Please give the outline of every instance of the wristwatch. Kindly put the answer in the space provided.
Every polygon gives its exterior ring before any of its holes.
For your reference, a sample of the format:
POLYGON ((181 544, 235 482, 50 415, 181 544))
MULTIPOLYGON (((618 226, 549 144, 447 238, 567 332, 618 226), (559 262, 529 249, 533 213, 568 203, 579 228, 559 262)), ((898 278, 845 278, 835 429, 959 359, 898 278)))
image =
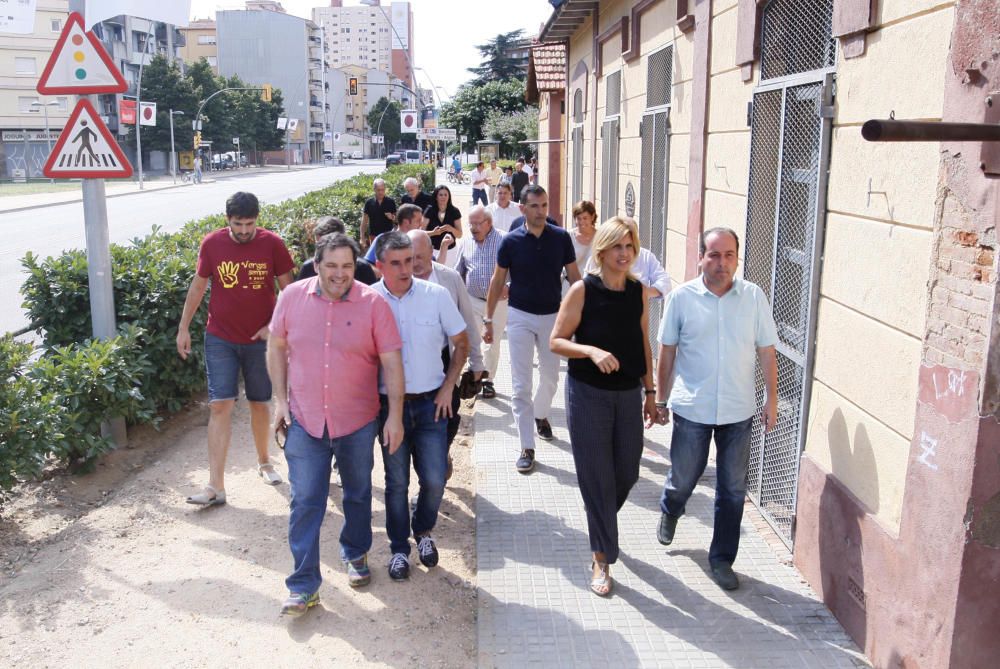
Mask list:
POLYGON ((482 323, 485 325, 492 324, 493 320, 491 318, 487 318, 486 317, 482 318, 482 323))

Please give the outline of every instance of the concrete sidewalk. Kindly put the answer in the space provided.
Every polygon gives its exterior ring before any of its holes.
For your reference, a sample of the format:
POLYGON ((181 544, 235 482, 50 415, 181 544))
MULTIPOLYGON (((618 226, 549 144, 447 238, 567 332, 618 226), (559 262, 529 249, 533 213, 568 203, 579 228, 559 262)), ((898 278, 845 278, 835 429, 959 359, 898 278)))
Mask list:
POLYGON ((478 644, 479 667, 654 667, 825 668, 870 666, 831 614, 792 567, 784 545, 770 537, 754 507, 747 503, 740 554, 735 567, 743 583, 738 591, 722 592, 708 573, 707 550, 711 540, 715 474, 713 461, 695 492, 669 549, 657 543, 658 502, 668 463, 669 427, 648 430, 640 477, 619 517, 622 557, 610 571, 615 582, 613 595, 605 600, 589 592, 590 554, 583 503, 578 488, 564 415, 563 369, 551 419, 556 439, 552 442, 538 441, 536 470, 525 477, 512 466, 519 452, 510 404, 511 384, 505 350, 496 381, 497 399, 477 401, 474 463, 477 469, 476 511, 479 601, 478 644))
MULTIPOLYGON (((0 190, 0 213, 20 211, 57 204, 65 204, 83 201, 81 187, 71 189, 19 195, 4 195, 0 190)), ((144 188, 140 191, 138 181, 114 179, 106 179, 106 192, 108 198, 147 192, 192 186, 192 183, 185 183, 178 173, 176 185, 170 176, 158 175, 154 178, 144 180, 144 188)), ((242 176, 249 176, 287 170, 286 166, 270 166, 255 168, 245 168, 239 170, 204 172, 203 183, 213 183, 217 181, 242 176)), ((292 170, 312 169, 323 165, 294 165, 292 170)))

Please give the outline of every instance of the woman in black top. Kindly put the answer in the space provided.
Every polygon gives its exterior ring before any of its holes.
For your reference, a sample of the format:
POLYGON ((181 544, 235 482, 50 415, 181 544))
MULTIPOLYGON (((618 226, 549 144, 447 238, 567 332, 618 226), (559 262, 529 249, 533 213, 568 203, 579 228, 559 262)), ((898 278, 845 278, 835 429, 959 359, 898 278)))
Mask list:
POLYGON ((452 203, 450 190, 445 184, 436 187, 433 193, 435 204, 427 207, 422 214, 427 220, 427 232, 431 236, 432 244, 435 250, 440 249, 442 239, 445 234, 451 233, 455 240, 462 238, 461 212, 452 203))
POLYGON ((640 249, 638 229, 634 220, 615 217, 599 227, 592 243, 592 257, 597 269, 572 286, 561 305, 550 339, 551 351, 569 358, 566 385, 567 419, 577 476, 587 515, 590 542, 593 553, 591 590, 602 597, 611 593, 612 584, 608 566, 616 562, 619 554, 617 516, 638 476, 643 444, 643 418, 647 428, 653 424, 656 414, 650 344, 647 335, 647 305, 642 284, 629 273, 640 249))

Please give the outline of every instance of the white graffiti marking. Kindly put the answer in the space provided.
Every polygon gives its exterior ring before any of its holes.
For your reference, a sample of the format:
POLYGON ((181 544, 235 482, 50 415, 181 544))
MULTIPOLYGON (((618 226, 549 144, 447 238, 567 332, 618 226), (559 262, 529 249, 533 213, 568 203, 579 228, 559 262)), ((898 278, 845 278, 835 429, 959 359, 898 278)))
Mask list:
POLYGON ((921 431, 920 445, 922 452, 917 461, 933 470, 938 470, 938 466, 932 460, 936 455, 936 449, 938 445, 938 440, 933 438, 926 433, 921 431))
POLYGON ((962 397, 964 394, 964 388, 966 377, 966 371, 948 370, 947 387, 942 389, 939 385, 937 373, 932 374, 932 380, 934 385, 935 397, 937 401, 951 396, 962 397))

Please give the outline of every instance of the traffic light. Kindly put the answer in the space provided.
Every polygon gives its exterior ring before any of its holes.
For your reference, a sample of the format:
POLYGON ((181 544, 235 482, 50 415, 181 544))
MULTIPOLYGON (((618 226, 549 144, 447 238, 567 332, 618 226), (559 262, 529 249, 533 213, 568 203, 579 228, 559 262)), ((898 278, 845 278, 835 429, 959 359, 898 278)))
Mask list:
POLYGON ((200 131, 198 131, 194 133, 194 148, 197 149, 201 144, 202 136, 200 131))
POLYGON ((264 84, 262 87, 261 96, 261 100, 264 102, 272 102, 272 84, 264 84))
POLYGON ((352 96, 358 94, 358 79, 354 77, 349 78, 349 91, 352 96))

